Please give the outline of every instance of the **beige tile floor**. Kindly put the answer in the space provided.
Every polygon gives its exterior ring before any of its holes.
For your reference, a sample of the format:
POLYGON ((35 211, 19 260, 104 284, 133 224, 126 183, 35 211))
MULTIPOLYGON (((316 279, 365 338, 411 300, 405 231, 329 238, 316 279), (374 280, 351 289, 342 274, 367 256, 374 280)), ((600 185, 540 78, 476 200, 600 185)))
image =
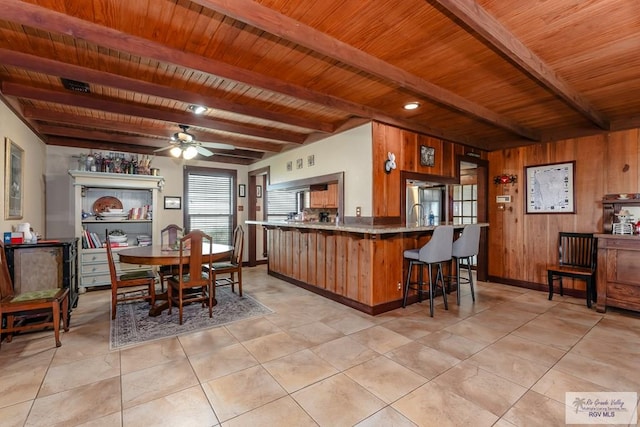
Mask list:
POLYGON ((557 296, 549 302, 545 293, 489 283, 479 283, 475 305, 466 290, 458 307, 454 296, 447 312, 439 299, 434 319, 428 316, 428 301, 373 318, 266 275, 265 266, 244 269, 245 290, 273 310, 274 314, 242 321, 227 326, 153 342, 117 351, 109 351, 109 293, 101 291, 82 294, 69 332, 62 334, 62 347, 55 349, 51 332, 20 335, 0 348, 0 426, 361 426, 564 426, 565 391, 640 391, 640 316, 615 309, 603 314, 587 309, 582 300, 557 296))

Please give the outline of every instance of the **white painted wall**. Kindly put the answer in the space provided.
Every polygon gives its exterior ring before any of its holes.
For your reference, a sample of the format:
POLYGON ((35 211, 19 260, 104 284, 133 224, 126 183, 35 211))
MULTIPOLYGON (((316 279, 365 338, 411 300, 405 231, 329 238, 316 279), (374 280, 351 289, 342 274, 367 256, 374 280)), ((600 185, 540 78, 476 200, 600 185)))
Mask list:
POLYGON ((261 168, 270 167, 270 183, 274 184, 340 172, 344 172, 344 200, 346 216, 355 216, 356 207, 361 206, 363 216, 372 216, 372 189, 371 182, 373 174, 372 165, 372 124, 368 123, 314 143, 308 144, 265 159, 250 166, 250 170, 256 170, 261 168), (310 155, 314 155, 314 166, 308 166, 308 159, 310 155), (302 159, 303 165, 302 169, 297 169, 297 159, 302 159), (292 170, 287 172, 287 162, 292 162, 292 170))
POLYGON ((0 126, 1 134, 3 174, 0 178, 0 190, 2 194, 0 201, 0 232, 12 231, 12 227, 19 223, 28 222, 37 233, 44 234, 45 222, 45 181, 44 177, 45 165, 45 145, 4 103, 0 102, 0 126), (24 150, 23 157, 24 166, 23 177, 23 218, 18 220, 5 220, 5 205, 6 143, 7 137, 24 150))

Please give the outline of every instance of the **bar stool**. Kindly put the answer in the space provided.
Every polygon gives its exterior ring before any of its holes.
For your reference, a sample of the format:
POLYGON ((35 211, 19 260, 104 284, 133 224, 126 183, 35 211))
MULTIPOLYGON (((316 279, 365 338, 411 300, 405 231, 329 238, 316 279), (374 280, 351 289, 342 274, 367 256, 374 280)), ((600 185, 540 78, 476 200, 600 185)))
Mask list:
POLYGON ((451 282, 455 279, 457 287, 457 304, 460 305, 460 283, 469 283, 471 291, 473 302, 475 301, 473 278, 471 270, 472 258, 478 254, 479 250, 479 244, 481 227, 476 224, 470 224, 465 226, 461 236, 453 242, 452 249, 452 257, 454 258, 456 267, 456 276, 451 278, 451 282), (460 276, 461 270, 461 263, 464 260, 467 264, 468 278, 463 278, 460 276))
POLYGON ((403 300, 403 306, 405 308, 409 289, 414 289, 418 291, 419 301, 422 301, 423 283, 423 275, 424 265, 428 267, 429 283, 430 317, 433 317, 434 305, 434 287, 440 282, 443 291, 444 307, 448 310, 447 298, 446 291, 442 269, 442 263, 452 260, 453 226, 439 226, 434 229, 432 237, 425 245, 418 249, 404 250, 404 258, 409 259, 409 269, 407 275, 403 300), (411 277, 412 269, 415 264, 419 267, 418 282, 411 282, 411 277), (438 268, 435 283, 433 282, 432 269, 432 264, 437 264, 438 268))

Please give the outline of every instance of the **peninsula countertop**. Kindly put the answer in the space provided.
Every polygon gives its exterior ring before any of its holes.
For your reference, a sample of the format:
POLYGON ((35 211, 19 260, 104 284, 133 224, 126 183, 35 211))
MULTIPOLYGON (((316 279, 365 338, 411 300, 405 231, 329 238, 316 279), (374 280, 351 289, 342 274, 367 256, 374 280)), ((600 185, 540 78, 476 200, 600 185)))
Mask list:
MULTIPOLYGON (((334 223, 291 221, 282 220, 278 221, 268 221, 246 220, 245 223, 251 225, 260 225, 268 227, 289 228, 307 229, 333 231, 369 234, 388 234, 401 233, 430 232, 439 226, 417 226, 383 225, 349 224, 334 223)), ((466 226, 465 224, 453 225, 454 229, 461 229, 466 226)), ((478 223, 483 227, 488 227, 489 223, 478 223)))

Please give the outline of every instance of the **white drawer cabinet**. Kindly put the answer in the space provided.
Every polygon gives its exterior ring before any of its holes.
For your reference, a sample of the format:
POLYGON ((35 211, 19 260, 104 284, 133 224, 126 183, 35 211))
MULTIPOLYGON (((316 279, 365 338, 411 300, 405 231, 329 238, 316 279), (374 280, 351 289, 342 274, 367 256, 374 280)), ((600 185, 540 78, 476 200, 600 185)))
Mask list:
MULTIPOLYGON (((127 234, 129 247, 137 245, 137 236, 144 234, 152 236, 152 243, 156 243, 159 238, 159 227, 153 214, 158 208, 158 194, 164 181, 162 177, 157 176, 120 174, 92 172, 68 171, 74 179, 75 201, 75 224, 76 234, 82 243, 82 237, 85 229, 96 234, 102 242, 107 234, 114 230, 121 230, 127 234), (130 209, 148 206, 151 212, 148 218, 144 218, 133 220, 99 220, 92 216, 83 219, 83 212, 93 214, 92 209, 97 200, 105 197, 118 199, 122 204, 123 211, 127 213, 130 209)), ((102 248, 90 248, 79 246, 79 285, 83 288, 110 286, 111 282, 106 250, 102 248)), ((150 269, 150 266, 120 263, 117 252, 126 248, 113 248, 115 265, 118 273, 150 269)))
MULTIPOLYGON (((105 249, 84 249, 81 256, 80 267, 80 286, 84 287, 107 286, 111 284, 110 274, 107 256, 105 249)), ((125 248, 114 248, 113 250, 115 267, 118 274, 141 270, 147 270, 151 268, 150 266, 134 264, 119 263, 118 251, 125 248)))

